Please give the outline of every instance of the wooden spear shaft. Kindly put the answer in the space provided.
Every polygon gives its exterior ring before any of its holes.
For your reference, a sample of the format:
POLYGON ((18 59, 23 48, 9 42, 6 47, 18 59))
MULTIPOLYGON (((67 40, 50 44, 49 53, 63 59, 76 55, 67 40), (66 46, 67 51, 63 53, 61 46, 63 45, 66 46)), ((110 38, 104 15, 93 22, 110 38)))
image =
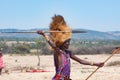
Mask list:
MULTIPOLYGON (((120 48, 119 48, 114 51, 112 51, 112 54, 104 61, 104 65, 116 52, 120 50, 120 48)), ((97 70, 101 67, 99 67, 95 69, 85 80, 88 80, 97 70)))
MULTIPOLYGON (((87 80, 97 71, 100 67, 97 67, 85 80, 87 80)), ((109 56, 104 62, 105 63, 115 54, 113 54, 109 56)))
MULTIPOLYGON (((54 33, 59 32, 65 33, 69 32, 76 33, 86 33, 87 31, 78 30, 75 30, 71 31, 42 31, 46 33, 52 33, 50 32, 54 33)), ((17 31, 15 32, 0 32, 1 33, 37 33, 37 31, 17 31)))

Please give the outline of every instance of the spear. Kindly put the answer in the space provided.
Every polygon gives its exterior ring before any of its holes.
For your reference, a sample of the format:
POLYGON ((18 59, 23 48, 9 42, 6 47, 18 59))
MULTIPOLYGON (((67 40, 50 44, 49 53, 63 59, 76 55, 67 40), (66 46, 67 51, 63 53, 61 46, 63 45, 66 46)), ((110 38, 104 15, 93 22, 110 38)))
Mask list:
MULTIPOLYGON (((66 31, 51 31, 45 30, 47 31, 42 31, 46 33, 52 33, 50 32, 54 33, 59 32, 66 33, 70 32, 75 33, 86 33, 87 31, 78 30, 66 31)), ((37 33, 37 31, 15 31, 17 32, 11 31, 10 32, 4 31, 6 32, 0 32, 1 33, 37 33)))
MULTIPOLYGON (((104 65, 114 54, 116 54, 120 53, 120 47, 116 47, 113 51, 112 49, 112 54, 104 61, 104 65)), ((95 69, 85 80, 88 80, 97 70, 101 67, 99 67, 95 69)))

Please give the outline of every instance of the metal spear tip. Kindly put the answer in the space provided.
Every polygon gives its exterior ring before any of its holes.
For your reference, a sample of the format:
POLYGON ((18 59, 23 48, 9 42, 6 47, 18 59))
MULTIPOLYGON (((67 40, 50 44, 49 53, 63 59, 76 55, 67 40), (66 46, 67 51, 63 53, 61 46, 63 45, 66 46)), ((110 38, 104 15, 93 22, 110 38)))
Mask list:
POLYGON ((115 49, 120 49, 120 47, 115 47, 115 49))
POLYGON ((119 54, 120 52, 120 47, 115 47, 114 51, 113 49, 113 54, 119 54))
POLYGON ((73 30, 72 33, 87 33, 87 31, 81 30, 73 30))

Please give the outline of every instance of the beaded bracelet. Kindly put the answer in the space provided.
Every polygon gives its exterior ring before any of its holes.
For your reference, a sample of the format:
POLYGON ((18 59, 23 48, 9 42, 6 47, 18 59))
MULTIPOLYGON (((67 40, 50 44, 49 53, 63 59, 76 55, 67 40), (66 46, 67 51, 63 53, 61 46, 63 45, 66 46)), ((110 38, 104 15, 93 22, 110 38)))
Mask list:
POLYGON ((90 64, 92 67, 94 63, 92 60, 90 64))

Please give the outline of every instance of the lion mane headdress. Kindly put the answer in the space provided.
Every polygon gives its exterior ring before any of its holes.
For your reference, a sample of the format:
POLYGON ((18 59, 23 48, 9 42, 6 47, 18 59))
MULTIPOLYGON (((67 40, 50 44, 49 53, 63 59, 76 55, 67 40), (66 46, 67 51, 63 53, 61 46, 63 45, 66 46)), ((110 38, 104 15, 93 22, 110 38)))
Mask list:
POLYGON ((55 15, 52 17, 52 22, 50 23, 50 31, 63 31, 63 32, 55 32, 53 33, 53 32, 50 32, 50 37, 54 43, 57 47, 60 47, 66 40, 71 39, 71 35, 73 34, 71 33, 71 28, 67 25, 64 19, 64 17, 60 15, 55 15), (66 31, 69 31, 69 32, 66 32, 66 31), (64 31, 65 31, 65 32, 64 31))

